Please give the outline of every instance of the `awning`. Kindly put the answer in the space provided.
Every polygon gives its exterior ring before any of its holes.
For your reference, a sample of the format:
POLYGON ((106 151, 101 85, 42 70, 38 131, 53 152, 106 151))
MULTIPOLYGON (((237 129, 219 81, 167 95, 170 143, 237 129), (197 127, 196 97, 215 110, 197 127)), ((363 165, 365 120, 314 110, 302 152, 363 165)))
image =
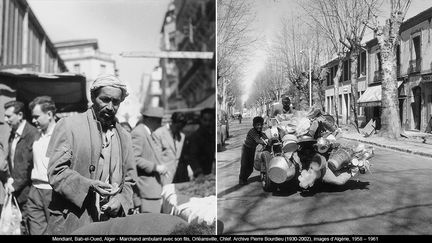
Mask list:
MULTIPOLYGON (((367 88, 366 90, 361 96, 358 100, 358 105, 360 106, 367 107, 376 106, 380 106, 381 104, 382 86, 380 85, 376 85, 378 86, 372 86, 367 88)), ((398 81, 398 89, 402 83, 402 81, 398 81)))
POLYGON ((27 104, 35 98, 35 97, 44 95, 51 96, 55 102, 58 112, 79 112, 87 110, 86 79, 83 75, 68 73, 59 73, 55 74, 51 73, 43 73, 11 69, 0 71, 0 83, 12 88, 15 92, 9 96, 14 98, 27 104))

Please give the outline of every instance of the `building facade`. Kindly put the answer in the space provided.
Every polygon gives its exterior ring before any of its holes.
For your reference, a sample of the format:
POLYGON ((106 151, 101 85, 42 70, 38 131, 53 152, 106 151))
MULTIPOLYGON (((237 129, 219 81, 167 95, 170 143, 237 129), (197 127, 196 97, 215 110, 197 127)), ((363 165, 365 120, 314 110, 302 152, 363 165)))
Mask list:
MULTIPOLYGON (((343 68, 341 76, 339 82, 339 103, 338 110, 339 120, 340 124, 347 124, 349 121, 350 107, 352 99, 351 88, 351 64, 348 57, 343 60, 343 68)), ((327 74, 325 96, 325 110, 330 114, 335 115, 335 101, 334 78, 336 74, 338 67, 338 61, 339 60, 335 59, 322 66, 328 70, 327 74)), ((365 92, 367 85, 367 53, 364 49, 359 56, 357 71, 358 91, 358 98, 365 92)), ((365 121, 364 110, 363 108, 359 108, 358 113, 359 125, 365 121)))
MULTIPOLYGON (((421 131, 425 131, 432 117, 432 55, 431 32, 432 26, 431 22, 432 16, 432 8, 429 8, 404 22, 401 26, 400 31, 400 42, 396 49, 397 76, 398 86, 399 108, 399 117, 403 128, 407 130, 421 131)), ((358 89, 360 98, 358 99, 360 120, 364 124, 371 119, 377 120, 377 129, 380 129, 381 103, 381 84, 383 75, 379 45, 376 38, 365 43, 366 51, 361 54, 358 67, 359 75, 358 89)), ((350 65, 348 61, 345 61, 340 82, 341 85, 339 89, 341 101, 339 107, 342 124, 346 124, 349 118, 350 90, 350 82, 346 78, 347 69, 350 65)), ((333 104, 334 104, 333 78, 337 70, 337 62, 334 60, 323 66, 329 68, 326 91, 326 109, 329 113, 334 114, 333 104)))
POLYGON ((401 124, 408 130, 416 130, 425 131, 430 119, 432 119, 432 53, 431 34, 432 26, 431 22, 432 16, 432 8, 429 8, 404 22, 401 27, 400 36, 400 75, 403 79, 403 86, 401 92, 403 96, 399 100, 402 111, 402 117, 401 124))
MULTIPOLYGON (((6 146, 10 129, 4 122, 4 104, 9 101, 14 100, 19 100, 23 102, 27 105, 30 100, 38 95, 45 95, 49 94, 54 97, 55 92, 60 93, 56 88, 60 82, 74 80, 70 82, 72 88, 79 87, 79 77, 65 77, 60 74, 67 71, 67 68, 59 55, 53 44, 38 20, 26 0, 0 0, 0 134, 5 136, 0 136, 0 143, 6 146), (49 90, 48 87, 54 87, 49 90)), ((71 102, 79 103, 80 97, 79 98, 71 102)), ((29 111, 25 110, 26 114, 29 115, 29 111)), ((76 98, 79 94, 74 97, 67 98, 76 98)))
MULTIPOLYGON (((174 0, 169 6, 164 21, 161 32, 162 36, 161 47, 162 51, 190 51, 215 52, 215 23, 216 17, 215 0, 209 0, 197 1, 195 0, 174 0)), ((195 59, 161 59, 160 63, 162 68, 162 88, 164 100, 169 110, 184 108, 196 108, 215 107, 215 60, 195 59)))
POLYGON ((0 69, 18 69, 28 71, 47 73, 58 73, 68 71, 62 60, 59 56, 53 44, 31 9, 26 0, 0 0, 0 27, 0 69))
POLYGON ((85 76, 87 81, 87 92, 88 100, 90 100, 89 89, 92 82, 101 74, 110 74, 115 75, 118 71, 116 67, 116 63, 111 54, 100 52, 97 39, 84 39, 82 40, 75 40, 59 42, 55 42, 55 46, 59 54, 64 61, 64 63, 70 72, 85 76))

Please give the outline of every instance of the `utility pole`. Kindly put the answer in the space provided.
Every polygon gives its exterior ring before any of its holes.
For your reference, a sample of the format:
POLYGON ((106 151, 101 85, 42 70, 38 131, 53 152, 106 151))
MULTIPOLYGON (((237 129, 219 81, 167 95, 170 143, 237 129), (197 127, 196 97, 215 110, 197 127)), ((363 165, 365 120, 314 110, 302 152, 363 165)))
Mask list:
POLYGON ((312 79, 311 72, 312 74, 311 69, 311 47, 309 47, 309 107, 312 107, 312 79))

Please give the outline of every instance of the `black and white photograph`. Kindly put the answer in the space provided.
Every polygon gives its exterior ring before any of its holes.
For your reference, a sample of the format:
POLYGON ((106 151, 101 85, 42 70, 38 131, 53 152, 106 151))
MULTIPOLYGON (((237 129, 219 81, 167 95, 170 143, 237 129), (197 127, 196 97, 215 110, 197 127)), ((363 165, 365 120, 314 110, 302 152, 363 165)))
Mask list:
POLYGON ((216 0, 0 0, 0 235, 204 235, 216 235, 217 208, 216 189, 216 0))
MULTIPOLYGON (((253 235, 254 240, 265 239, 261 236, 300 236, 274 239, 289 241, 316 241, 318 236, 349 236, 337 238, 343 241, 380 241, 379 235, 429 235, 432 228, 432 185, 430 177, 432 170, 432 53, 431 36, 432 2, 422 0, 217 0, 217 201, 218 234, 230 236, 253 235)), ((330 242, 334 237, 321 238, 330 242)))

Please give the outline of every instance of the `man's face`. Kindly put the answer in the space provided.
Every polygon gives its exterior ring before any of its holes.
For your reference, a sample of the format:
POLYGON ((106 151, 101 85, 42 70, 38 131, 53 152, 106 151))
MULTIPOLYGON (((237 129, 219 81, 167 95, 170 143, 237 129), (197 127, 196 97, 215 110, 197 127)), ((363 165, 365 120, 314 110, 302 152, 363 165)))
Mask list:
POLYGON ((215 119, 214 115, 208 113, 204 113, 201 119, 201 124, 204 128, 209 129, 214 129, 215 127, 215 119))
POLYGON ((52 119, 52 113, 51 111, 47 111, 47 113, 43 112, 40 105, 35 105, 35 106, 32 111, 32 121, 35 126, 41 131, 46 132, 49 125, 52 119))
POLYGON ((100 88, 98 96, 91 98, 94 105, 94 109, 97 119, 103 124, 107 125, 113 122, 116 114, 120 105, 122 96, 122 91, 121 89, 109 86, 100 88))
POLYGON ((15 131, 16 130, 23 119, 23 115, 20 111, 17 115, 14 111, 15 109, 14 107, 10 107, 5 110, 5 122, 9 125, 11 129, 15 131))
POLYGON ((254 127, 256 131, 261 132, 262 132, 263 124, 264 123, 254 123, 253 126, 254 127))
POLYGON ((290 98, 284 98, 282 101, 283 108, 286 110, 289 110, 290 109, 290 105, 291 103, 289 99, 290 98))

